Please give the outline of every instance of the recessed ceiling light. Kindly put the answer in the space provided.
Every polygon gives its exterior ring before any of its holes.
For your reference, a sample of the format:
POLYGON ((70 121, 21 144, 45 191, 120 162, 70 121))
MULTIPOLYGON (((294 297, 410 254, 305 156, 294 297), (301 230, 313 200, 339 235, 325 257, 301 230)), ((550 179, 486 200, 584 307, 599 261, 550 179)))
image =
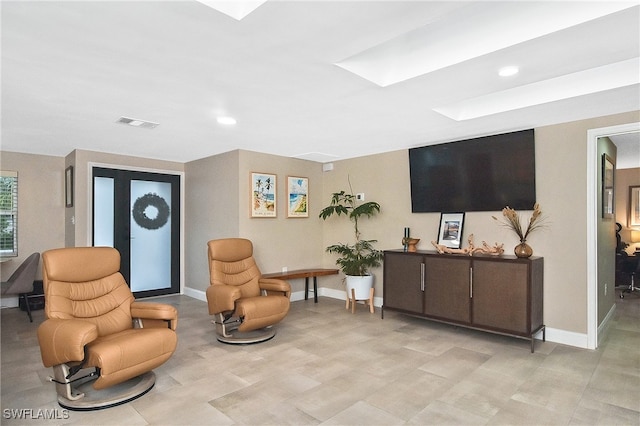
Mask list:
POLYGON ((512 76, 517 74, 519 72, 519 68, 516 66, 505 66, 498 71, 499 76, 504 77, 512 76))
POLYGON ((235 118, 228 116, 219 116, 221 117, 217 117, 217 121, 219 124, 226 125, 235 125, 237 121, 236 120, 235 118))

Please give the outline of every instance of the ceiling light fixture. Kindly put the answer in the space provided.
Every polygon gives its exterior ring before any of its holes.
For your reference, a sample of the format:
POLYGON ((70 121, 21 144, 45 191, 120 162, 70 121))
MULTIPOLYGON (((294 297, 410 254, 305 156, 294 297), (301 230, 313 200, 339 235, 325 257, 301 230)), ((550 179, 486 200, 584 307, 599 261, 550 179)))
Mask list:
POLYGON ((519 70, 520 69, 516 66, 505 66, 498 71, 499 76, 503 77, 507 77, 512 76, 518 74, 519 70))
POLYGON ((217 121, 219 124, 226 125, 235 125, 237 122, 235 118, 228 116, 219 116, 218 118, 217 116, 217 121))
POLYGON ((152 129, 158 126, 160 124, 158 123, 142 120, 126 117, 123 116, 118 119, 117 122, 118 123, 124 124, 135 127, 139 127, 143 128, 152 129))

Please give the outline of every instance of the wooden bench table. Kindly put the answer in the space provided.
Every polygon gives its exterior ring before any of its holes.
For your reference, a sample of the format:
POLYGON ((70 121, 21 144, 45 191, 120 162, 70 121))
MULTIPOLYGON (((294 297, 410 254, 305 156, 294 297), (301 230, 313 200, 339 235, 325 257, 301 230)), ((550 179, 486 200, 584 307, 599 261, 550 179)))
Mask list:
POLYGON ((311 269, 305 269, 293 270, 284 272, 270 273, 261 275, 264 278, 269 278, 282 279, 286 280, 291 279, 305 278, 305 300, 308 300, 309 282, 309 278, 313 276, 314 296, 314 302, 318 303, 317 281, 317 277, 322 276, 338 274, 338 269, 322 269, 315 268, 311 269))

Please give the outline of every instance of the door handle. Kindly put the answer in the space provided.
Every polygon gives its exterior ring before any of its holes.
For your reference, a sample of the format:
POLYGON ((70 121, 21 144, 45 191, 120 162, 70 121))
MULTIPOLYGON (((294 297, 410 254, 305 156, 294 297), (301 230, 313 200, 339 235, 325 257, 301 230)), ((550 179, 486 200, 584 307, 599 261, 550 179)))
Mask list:
POLYGON ((425 264, 423 263, 421 263, 421 291, 424 292, 425 290, 425 264))
POLYGON ((473 267, 470 267, 470 277, 469 275, 470 283, 470 297, 472 300, 473 296, 473 267))

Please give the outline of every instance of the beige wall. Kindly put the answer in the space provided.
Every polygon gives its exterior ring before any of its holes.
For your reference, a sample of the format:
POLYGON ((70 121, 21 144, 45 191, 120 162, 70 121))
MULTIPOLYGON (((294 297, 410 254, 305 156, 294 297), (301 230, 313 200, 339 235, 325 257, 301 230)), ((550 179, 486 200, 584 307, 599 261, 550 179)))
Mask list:
MULTIPOLYGON (((237 236, 251 238, 256 244, 256 255, 263 271, 277 271, 285 265, 290 269, 317 266, 334 267, 334 257, 323 252, 325 246, 351 238, 350 224, 331 219, 324 222, 317 217, 321 208, 328 204, 331 192, 347 188, 349 176, 355 192, 364 192, 366 199, 380 202, 383 210, 378 218, 362 223, 363 236, 378 240, 380 249, 399 248, 404 227, 410 227, 412 236, 420 239, 419 249, 431 249, 430 241, 436 238, 440 214, 411 214, 407 150, 335 162, 333 171, 323 173, 319 163, 245 151, 236 151, 184 164, 82 151, 76 151, 65 158, 2 152, 2 168, 18 170, 20 177, 20 255, 65 245, 64 228, 68 230, 67 245, 84 245, 88 241, 88 162, 149 169, 186 171, 185 215, 185 286, 204 291, 208 282, 206 266, 206 241, 211 238, 237 236), (249 175, 251 171, 275 173, 279 181, 278 217, 274 219, 249 219, 249 175), (310 217, 306 219, 286 219, 285 184, 287 174, 310 177, 310 217), (65 167, 72 163, 76 170, 75 208, 64 209, 63 176, 65 167), (75 227, 70 224, 70 216, 75 216, 75 227)), ((638 111, 543 127, 536 129, 537 198, 549 219, 547 228, 532 235, 530 242, 536 255, 545 256, 545 323, 550 327, 571 332, 587 333, 586 223, 587 130, 640 121, 638 111)), ((476 242, 504 242, 508 251, 518 242, 515 236, 497 225, 490 216, 498 212, 471 212, 466 215, 464 235, 474 234, 476 242)), ((342 290, 340 277, 322 277, 320 285, 342 290)), ((376 271, 376 297, 382 296, 382 268, 376 271)), ((303 282, 293 282, 294 292, 302 289, 303 282)), ((6 278, 12 270, 4 266, 1 277, 6 278)), ((618 184, 624 174, 618 173, 618 184)))
MULTIPOLYGON (((629 200, 629 186, 640 186, 640 168, 631 168, 629 169, 620 169, 616 170, 615 183, 615 209, 616 221, 622 225, 621 237, 622 241, 629 243, 630 241, 630 229, 628 226, 629 200)), ((635 247, 640 247, 640 243, 633 243, 628 250, 633 251, 635 247)))
MULTIPOLYGON (((615 226, 615 220, 612 218, 603 218, 600 210, 597 219, 597 238, 598 242, 597 295, 598 303, 597 312, 598 324, 601 324, 615 303, 615 253, 616 249, 615 226)), ((604 154, 610 157, 615 165, 617 154, 617 149, 615 145, 608 137, 603 137, 598 139, 597 144, 597 158, 601 159, 604 154)), ((597 191, 597 206, 602 206, 603 197, 602 194, 603 189, 602 186, 603 175, 602 168, 599 166, 597 177, 599 184, 597 191)))
MULTIPOLYGON (((547 218, 547 227, 533 234, 528 241, 533 248, 535 255, 545 257, 544 320, 547 327, 578 333, 586 333, 587 329, 586 216, 587 195, 586 190, 587 130, 640 121, 638 112, 623 114, 544 127, 535 129, 536 151, 537 199, 547 218)), ((367 200, 379 201, 383 210, 378 217, 363 225, 364 238, 379 240, 379 249, 400 248, 404 227, 410 227, 412 237, 421 239, 418 249, 432 250, 430 242, 437 237, 440 215, 436 213, 411 214, 408 162, 407 150, 334 162, 334 171, 325 173, 323 199, 327 203, 332 192, 347 188, 347 176, 351 177, 354 192, 364 192, 367 200)), ((475 242, 504 243, 509 254, 518 241, 515 234, 497 225, 491 216, 500 212, 470 212, 465 215, 464 238, 473 233, 475 242)), ((330 219, 323 226, 323 246, 350 238, 350 232, 345 223, 338 223, 330 219)), ((382 295, 382 267, 375 271, 376 278, 375 291, 377 297, 382 295)), ((324 254, 324 266, 331 266, 335 258, 328 254, 324 254)), ((331 283, 336 289, 341 287, 337 279, 331 283)))
MULTIPOLYGON (((322 165, 316 162, 247 151, 241 151, 240 155, 238 192, 240 196, 239 209, 239 236, 252 239, 258 265, 263 272, 280 272, 284 266, 290 270, 322 266, 322 223, 318 217, 322 196, 322 165), (277 218, 250 218, 250 172, 260 172, 276 174, 277 182, 277 218), (287 218, 288 193, 287 188, 287 176, 307 177, 309 181, 309 218, 287 218)), ((299 282, 291 282, 294 291, 304 288, 299 282)))
MULTIPOLYGON (((186 287, 204 292, 209 284, 206 256, 206 245, 209 240, 219 238, 239 237, 251 239, 254 245, 254 253, 259 267, 264 273, 281 271, 284 266, 290 270, 321 266, 322 258, 321 233, 322 229, 318 216, 322 190, 322 164, 309 161, 241 150, 226 153, 187 163, 185 167, 187 182, 186 260, 186 287), (250 175, 251 171, 275 174, 277 185, 277 214, 275 218, 250 218, 250 175), (309 218, 287 218, 286 210, 287 196, 287 176, 309 177, 309 218)), ((301 291, 304 287, 303 280, 295 280, 291 282, 293 291, 301 291)))
MULTIPOLYGON (((7 152, 2 152, 0 159, 0 169, 18 171, 18 257, 10 261, 1 264, 1 277, 4 282, 22 262, 33 252, 41 252, 50 249, 64 246, 64 215, 65 211, 63 187, 64 171, 64 158, 49 156, 7 152)), ((36 276, 41 279, 41 266, 36 276)))
POLYGON ((239 206, 238 175, 239 151, 234 151, 186 163, 185 168, 186 181, 185 218, 185 239, 186 243, 185 252, 185 282, 187 287, 202 291, 205 291, 209 284, 209 277, 207 265, 207 241, 218 238, 235 237, 239 235, 239 206))

